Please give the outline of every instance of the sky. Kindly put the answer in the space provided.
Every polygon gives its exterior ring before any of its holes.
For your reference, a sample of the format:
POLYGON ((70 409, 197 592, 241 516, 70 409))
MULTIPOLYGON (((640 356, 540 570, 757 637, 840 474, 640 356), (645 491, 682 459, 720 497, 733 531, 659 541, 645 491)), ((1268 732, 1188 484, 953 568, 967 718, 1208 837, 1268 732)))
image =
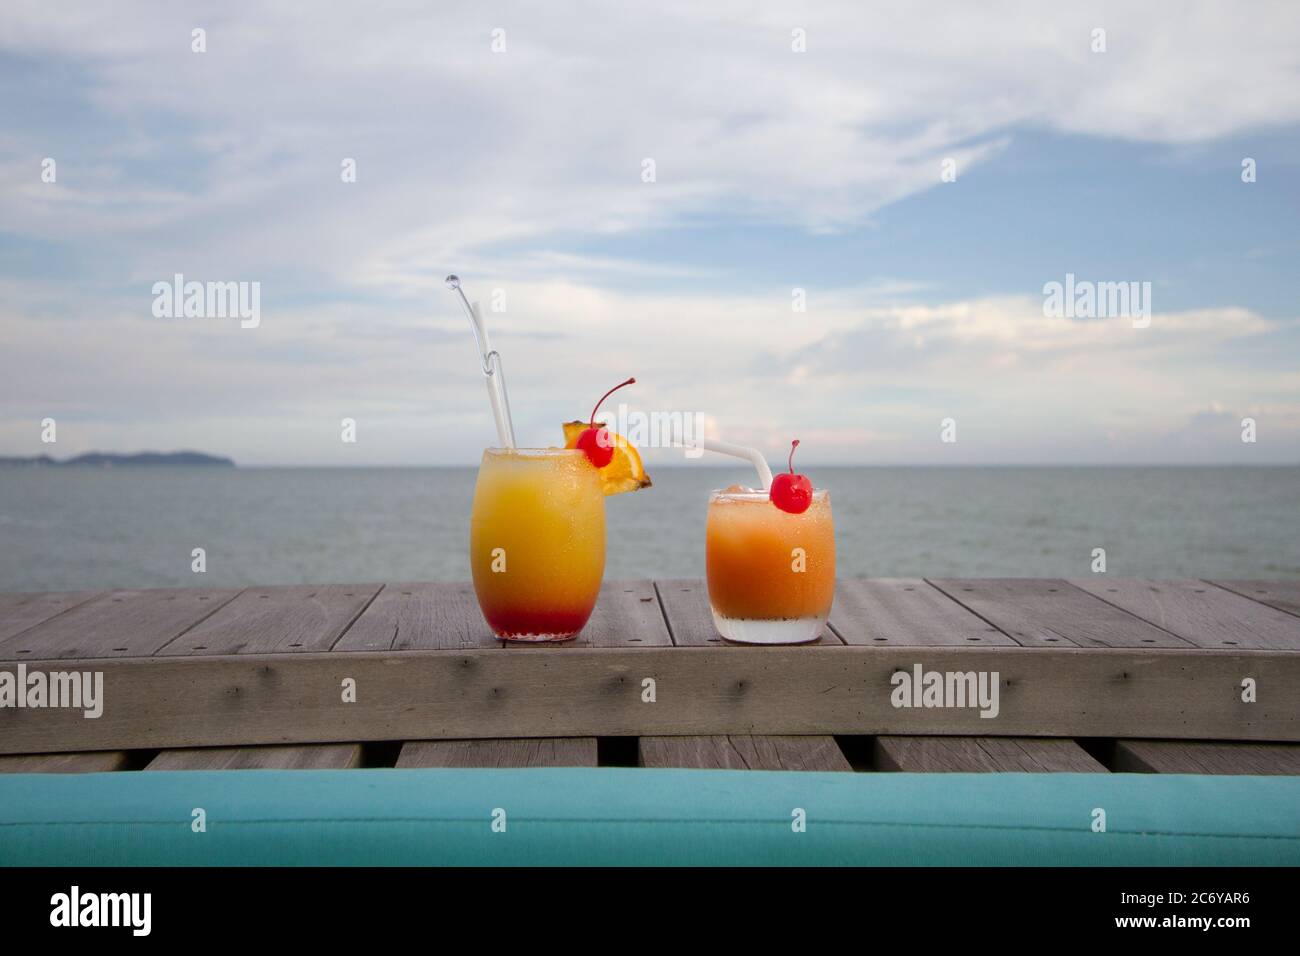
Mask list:
MULTIPOLYGON (((468 323, 442 278, 453 271, 483 308, 505 366, 520 444, 548 446, 612 384, 637 377, 620 395, 633 410, 700 415, 709 435, 760 447, 775 463, 795 437, 806 464, 1206 464, 1300 462, 1300 14, 1292 3, 931 3, 369 4, 57 3, 5 0, 0 26, 0 456, 199 448, 250 465, 472 465, 495 437, 468 323), (258 283, 259 320, 157 314, 155 282, 258 283), (1149 284, 1149 324, 1121 315, 1049 315, 1043 289, 1072 275, 1080 282, 1149 284), (42 442, 44 420, 56 421, 56 443, 42 442)), ((679 450, 655 449, 651 464, 681 464, 679 450)))

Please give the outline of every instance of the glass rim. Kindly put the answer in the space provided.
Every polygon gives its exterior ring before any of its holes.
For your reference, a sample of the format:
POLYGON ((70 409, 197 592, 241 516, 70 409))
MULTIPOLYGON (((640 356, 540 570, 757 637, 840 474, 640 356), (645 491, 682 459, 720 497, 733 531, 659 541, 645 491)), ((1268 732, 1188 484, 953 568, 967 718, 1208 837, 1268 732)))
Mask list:
POLYGON ((543 448, 529 448, 519 447, 513 448, 491 447, 485 448, 484 455, 491 455, 503 457, 511 456, 535 458, 564 455, 579 455, 586 454, 580 449, 551 446, 543 448))
MULTIPOLYGON (((731 492, 724 489, 716 489, 710 492, 710 501, 721 500, 750 501, 770 501, 770 493, 766 491, 756 491, 731 492)), ((829 488, 818 488, 813 491, 812 496, 814 500, 822 500, 829 497, 829 488)))

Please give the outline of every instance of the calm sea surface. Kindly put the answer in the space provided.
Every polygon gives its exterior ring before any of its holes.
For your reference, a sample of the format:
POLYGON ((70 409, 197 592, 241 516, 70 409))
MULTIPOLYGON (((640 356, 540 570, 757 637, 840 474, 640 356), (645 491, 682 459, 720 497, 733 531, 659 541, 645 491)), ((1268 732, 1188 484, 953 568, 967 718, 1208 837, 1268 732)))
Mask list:
MULTIPOLYGON (((277 469, 142 468, 107 470, 0 469, 0 591, 196 585, 234 585, 467 579, 468 526, 475 468, 277 469), (192 573, 190 552, 197 546, 207 549, 207 573, 192 573)), ((1121 576, 1300 577, 1300 468, 906 468, 893 468, 809 468, 813 481, 831 490, 840 574, 870 576, 1088 576, 1093 548, 1105 547, 1108 573, 1121 576)), ((607 578, 702 576, 706 492, 749 477, 744 469, 677 467, 656 469, 654 489, 609 500, 607 578)))

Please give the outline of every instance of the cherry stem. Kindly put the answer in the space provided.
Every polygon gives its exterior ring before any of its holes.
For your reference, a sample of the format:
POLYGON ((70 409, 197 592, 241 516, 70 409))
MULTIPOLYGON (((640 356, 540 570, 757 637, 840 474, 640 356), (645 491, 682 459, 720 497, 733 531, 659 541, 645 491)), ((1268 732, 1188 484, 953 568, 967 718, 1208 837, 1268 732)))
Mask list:
POLYGON ((635 378, 632 377, 627 380, 612 388, 602 396, 593 409, 589 422, 589 427, 594 427, 594 417, 600 406, 609 395, 621 388, 636 382, 635 378))
POLYGON ((794 475, 792 461, 794 452, 800 443, 797 439, 792 441, 792 447, 788 459, 789 472, 794 475))

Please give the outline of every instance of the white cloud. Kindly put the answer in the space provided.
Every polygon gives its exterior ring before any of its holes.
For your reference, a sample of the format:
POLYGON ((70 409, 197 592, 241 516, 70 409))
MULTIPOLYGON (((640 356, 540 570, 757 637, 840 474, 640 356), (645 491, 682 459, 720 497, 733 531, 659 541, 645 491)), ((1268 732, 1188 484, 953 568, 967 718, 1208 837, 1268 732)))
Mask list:
MULTIPOLYGON (((140 272, 153 275, 182 254, 232 273, 308 264, 346 281, 432 274, 501 241, 621 232, 720 213, 824 231, 860 224, 884 205, 937 184, 941 159, 955 157, 963 173, 998 153, 1008 129, 1027 126, 1169 143, 1201 141, 1257 126, 1300 120, 1300 22, 1286 6, 1162 3, 1067 7, 1031 3, 775 6, 686 2, 620 6, 375 4, 322 11, 317 5, 285 3, 261 7, 51 4, 11 1, 0 19, 0 49, 27 58, 64 61, 85 74, 82 95, 114 135, 102 146, 90 135, 62 157, 66 189, 6 190, 0 208, 10 229, 44 237, 122 237, 140 272), (180 156, 194 176, 185 190, 139 182, 133 162, 180 156), (353 187, 338 182, 341 158, 356 157, 361 181, 353 187), (200 23, 208 30, 208 53, 190 53, 189 30, 200 23), (1107 29, 1107 53, 1090 52, 1091 29, 1107 29), (490 30, 506 29, 507 53, 490 52, 490 30), (807 30, 808 52, 791 52, 790 30, 807 30), (657 160, 658 182, 639 181, 644 157, 657 160)), ((39 133, 10 126, 0 150, 10 177, 41 155, 39 133)))
MULTIPOLYGON (((801 437, 809 461, 1157 460, 1182 454, 1187 423, 1213 399, 1224 410, 1260 408, 1270 436, 1256 457, 1277 462, 1300 456, 1300 406, 1297 374, 1258 360, 1300 334, 1300 327, 1236 308, 1155 314, 1150 329, 1133 329, 1130 320, 1066 320, 1043 317, 1041 299, 1002 297, 926 305, 880 303, 871 289, 823 290, 808 313, 792 315, 787 289, 747 296, 609 290, 570 282, 507 283, 509 312, 488 317, 505 362, 521 442, 546 445, 559 440, 559 422, 583 415, 603 390, 631 374, 639 383, 619 395, 636 409, 707 413, 713 432, 779 456, 791 437, 801 437), (939 420, 957 416, 963 437, 955 447, 938 444, 939 420), (1232 357, 1255 363, 1248 375, 1232 366, 1232 357)), ((151 320, 144 297, 140 309, 75 315, 39 324, 0 319, 0 364, 7 390, 0 445, 31 452, 45 414, 76 421, 81 443, 87 447, 199 447, 232 455, 243 462, 398 463, 474 460, 492 433, 471 337, 454 307, 430 321, 417 303, 405 310, 376 305, 264 310, 261 328, 243 331, 235 320, 151 320), (344 415, 359 419, 364 441, 344 448, 336 424, 344 415)), ((1199 444, 1200 459, 1224 460, 1241 449, 1199 444)))

